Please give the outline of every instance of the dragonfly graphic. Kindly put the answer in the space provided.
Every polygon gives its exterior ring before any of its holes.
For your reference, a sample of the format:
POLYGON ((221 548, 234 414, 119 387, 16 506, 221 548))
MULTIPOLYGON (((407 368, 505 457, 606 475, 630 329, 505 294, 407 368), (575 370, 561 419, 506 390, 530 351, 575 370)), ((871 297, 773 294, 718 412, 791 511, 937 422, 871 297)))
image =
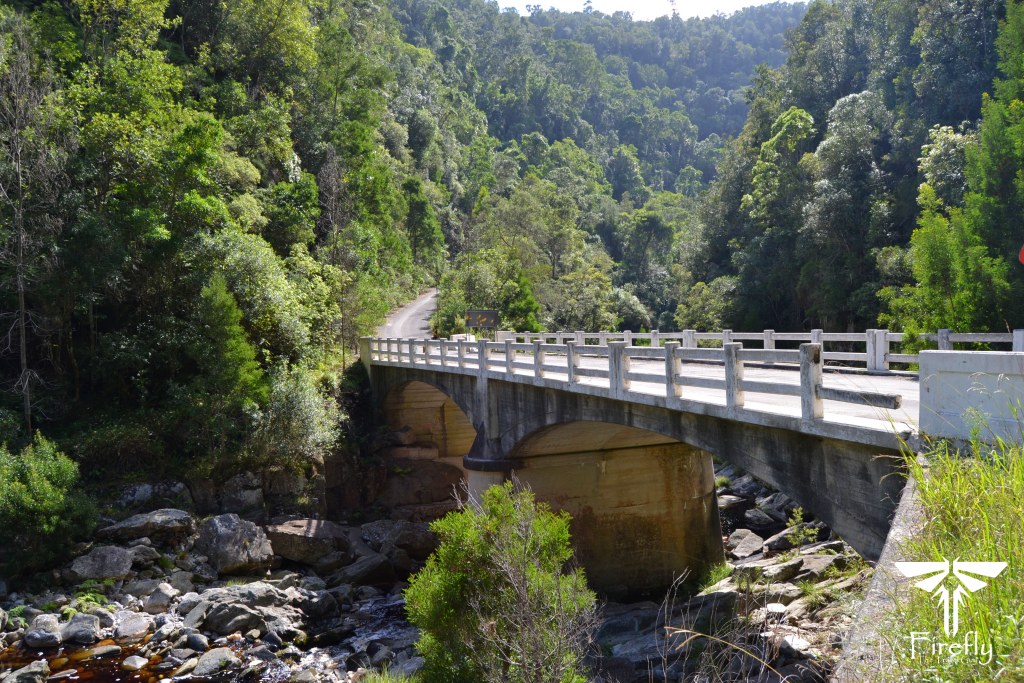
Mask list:
POLYGON ((933 595, 943 608, 945 634, 953 637, 959 632, 959 611, 964 602, 965 595, 976 592, 989 584, 971 575, 976 575, 992 578, 997 577, 1007 566, 1007 562, 962 562, 958 559, 951 562, 944 560, 940 562, 895 562, 895 566, 905 577, 912 578, 927 575, 932 575, 913 584, 933 595), (943 582, 952 573, 959 583, 951 594, 943 582))

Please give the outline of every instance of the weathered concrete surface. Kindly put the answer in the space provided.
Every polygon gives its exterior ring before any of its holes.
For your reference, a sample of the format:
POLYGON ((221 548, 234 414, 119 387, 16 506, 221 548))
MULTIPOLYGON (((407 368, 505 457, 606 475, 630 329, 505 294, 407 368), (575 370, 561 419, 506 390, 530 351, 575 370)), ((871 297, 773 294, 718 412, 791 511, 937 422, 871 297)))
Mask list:
MULTIPOLYGON (((663 397, 630 395, 629 400, 612 399, 596 386, 592 393, 560 391, 555 383, 521 377, 501 379, 493 373, 440 372, 403 367, 373 365, 371 376, 375 394, 387 406, 389 391, 415 380, 432 386, 452 399, 476 428, 477 436, 466 462, 469 469, 503 471, 515 469, 518 447, 528 438, 549 427, 574 423, 598 423, 630 427, 657 434, 721 457, 784 492, 829 525, 870 561, 879 558, 903 481, 894 475, 901 460, 889 457, 897 453, 898 439, 880 432, 866 444, 853 439, 863 437, 863 430, 847 434, 841 427, 824 432, 821 425, 783 416, 756 416, 756 422, 747 412, 702 404, 685 404, 663 397)), ((638 444, 607 442, 594 445, 594 450, 638 444)), ((582 427, 575 438, 597 431, 582 427)))
POLYGON ((860 683, 881 678, 882 674, 891 670, 895 659, 894 647, 899 647, 898 638, 886 637, 891 631, 895 606, 908 599, 914 580, 904 576, 896 570, 895 563, 899 561, 919 561, 923 558, 907 556, 905 544, 924 528, 925 514, 918 495, 917 482, 910 480, 904 490, 893 521, 887 544, 877 564, 871 585, 858 611, 857 616, 847 635, 843 656, 832 679, 840 683, 860 683))
MULTIPOLYGON (((514 470, 519 479, 531 487, 539 499, 549 502, 555 510, 567 510, 572 516, 572 535, 579 559, 593 588, 612 594, 624 593, 660 595, 685 570, 694 581, 702 577, 710 567, 724 561, 711 455, 677 442, 631 448, 596 450, 576 450, 561 440, 559 431, 575 432, 578 424, 552 428, 525 442, 516 454, 523 467, 514 470)), ((590 431, 628 431, 613 425, 589 425, 590 431)))
POLYGON ((986 441, 993 441, 996 437, 1020 443, 1024 429, 1024 353, 1004 353, 945 351, 924 351, 920 353, 921 401, 920 428, 922 436, 960 440, 970 440, 974 435, 986 441))
POLYGON ((407 427, 411 432, 411 440, 414 445, 431 445, 437 449, 437 457, 442 459, 454 456, 458 458, 468 454, 476 436, 476 431, 464 412, 452 399, 441 390, 427 383, 413 381, 391 389, 385 398, 383 410, 388 426, 397 432, 407 427))

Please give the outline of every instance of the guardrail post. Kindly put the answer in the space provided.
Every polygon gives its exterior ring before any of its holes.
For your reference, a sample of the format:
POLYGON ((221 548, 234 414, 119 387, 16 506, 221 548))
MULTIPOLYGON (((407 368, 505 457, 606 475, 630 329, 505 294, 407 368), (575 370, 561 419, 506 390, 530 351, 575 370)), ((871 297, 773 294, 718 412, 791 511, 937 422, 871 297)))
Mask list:
POLYGON ((546 355, 542 348, 543 340, 535 340, 533 343, 533 352, 534 374, 535 378, 542 379, 544 376, 544 371, 543 367, 546 355))
POLYGON ((458 364, 459 368, 463 368, 465 363, 465 340, 460 338, 457 342, 457 348, 458 364))
POLYGON ((722 331, 722 339, 723 349, 728 343, 733 343, 732 338, 733 331, 728 329, 722 331))
POLYGON ((578 367, 579 359, 575 348, 577 344, 576 342, 571 340, 566 342, 566 354, 567 376, 567 382, 571 385, 576 383, 576 368, 578 367))
POLYGON ((506 374, 513 375, 515 371, 513 364, 514 360, 514 352, 512 348, 513 340, 507 337, 504 342, 505 346, 505 354, 506 374))
POLYGON ((660 347, 660 343, 659 330, 655 329, 656 330, 651 330, 651 334, 650 345, 652 348, 656 348, 660 347))
POLYGON ((630 383, 627 377, 629 370, 629 357, 625 354, 626 342, 622 341, 616 341, 607 343, 609 354, 609 379, 611 395, 615 398, 621 398, 629 391, 630 383))
POLYGON ((1012 333, 1012 352, 1024 352, 1024 329, 1015 329, 1012 333))
POLYGON ((682 331, 682 335, 681 344, 682 348, 696 348, 696 331, 692 329, 687 329, 682 331))
POLYGON ((766 329, 763 333, 764 337, 763 348, 766 350, 774 350, 776 347, 775 336, 775 330, 771 329, 766 329))
POLYGON ((823 344, 822 337, 823 333, 823 329, 811 329, 811 343, 819 344, 823 344))
POLYGON ((886 358, 890 350, 890 343, 888 338, 889 330, 886 329, 876 330, 876 343, 875 350, 877 355, 876 366, 879 372, 887 372, 889 369, 889 364, 886 358))
POLYGON ((628 347, 633 345, 632 341, 632 337, 633 333, 629 330, 623 331, 623 340, 628 347))
POLYGON ((675 380, 676 376, 682 374, 682 363, 680 359, 676 357, 676 352, 680 345, 677 341, 666 341, 664 345, 665 353, 666 398, 680 398, 682 394, 682 387, 675 380))
POLYGON ((726 389, 726 402, 727 408, 736 408, 743 407, 745 398, 742 386, 744 366, 738 355, 738 351, 742 348, 742 343, 734 342, 728 342, 723 345, 726 389))
POLYGON ((866 350, 866 368, 868 372, 877 372, 877 353, 876 348, 877 338, 875 329, 869 329, 865 331, 866 350))
POLYGON ((439 340, 440 356, 440 363, 442 367, 447 366, 446 345, 448 340, 446 338, 442 338, 439 340))
POLYGON ((817 420, 823 418, 823 403, 819 391, 822 381, 822 362, 821 345, 813 343, 800 344, 800 374, 801 396, 801 415, 803 420, 817 420))
POLYGON ((604 346, 608 345, 607 335, 607 331, 601 330, 599 333, 599 345, 604 346))
POLYGON ((575 331, 575 343, 581 346, 585 345, 585 337, 583 331, 575 331))
POLYGON ((360 359, 369 374, 372 361, 372 338, 367 336, 359 338, 358 342, 359 354, 360 359))
POLYGON ((938 350, 953 350, 953 346, 950 338, 951 330, 944 328, 937 331, 937 346, 938 350))

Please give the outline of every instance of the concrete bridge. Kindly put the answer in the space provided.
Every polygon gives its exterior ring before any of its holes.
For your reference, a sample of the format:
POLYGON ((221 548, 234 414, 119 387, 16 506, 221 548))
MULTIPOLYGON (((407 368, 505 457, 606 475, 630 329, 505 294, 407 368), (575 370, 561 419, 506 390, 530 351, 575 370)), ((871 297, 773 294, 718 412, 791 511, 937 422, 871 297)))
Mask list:
MULTIPOLYGON (((658 592, 685 568, 697 575, 724 559, 711 456, 730 462, 782 491, 824 521, 870 561, 880 555, 902 487, 900 451, 930 437, 961 439, 972 434, 971 410, 985 416, 994 432, 1020 433, 1010 399, 1024 394, 1024 353, 929 351, 916 355, 896 352, 903 336, 878 329, 858 334, 828 334, 817 330, 810 333, 614 333, 499 334, 498 342, 363 338, 361 351, 381 413, 392 428, 412 428, 416 442, 435 445, 439 458, 461 463, 471 492, 478 493, 512 473, 531 486, 539 498, 571 513, 578 554, 595 588, 658 592), (921 366, 921 373, 892 369, 896 364, 921 366)), ((1024 333, 965 336, 942 331, 932 337, 941 346, 982 341, 1024 347, 1024 333)))

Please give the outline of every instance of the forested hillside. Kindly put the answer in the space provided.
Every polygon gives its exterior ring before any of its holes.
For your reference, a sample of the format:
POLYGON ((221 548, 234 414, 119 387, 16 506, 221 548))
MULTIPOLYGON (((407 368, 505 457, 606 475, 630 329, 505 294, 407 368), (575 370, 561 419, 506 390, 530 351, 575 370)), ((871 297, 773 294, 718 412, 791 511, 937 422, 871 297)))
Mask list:
MULTIPOLYGON (((441 278, 443 298, 440 332, 452 332, 467 305, 501 308, 505 325, 577 327, 672 325, 680 288, 692 281, 684 255, 696 245, 695 199, 712 178, 726 137, 739 131, 747 107, 743 90, 760 62, 782 64, 784 31, 799 22, 803 6, 778 4, 707 20, 632 22, 624 15, 537 13, 523 18, 482 0, 272 0, 20 0, 0 2, 0 306, 3 316, 1 425, 12 454, 41 429, 100 477, 144 466, 201 473, 271 462, 301 464, 326 456, 337 441, 341 373, 359 335, 371 332, 387 310, 441 278)), ((34 453, 51 464, 53 448, 40 440, 34 453)))
POLYGON ((1021 243, 1021 105, 1022 21, 1019 3, 990 0, 947 2, 928 0, 855 0, 848 2, 813 2, 798 29, 789 36, 787 61, 781 69, 762 71, 753 89, 750 112, 742 132, 718 166, 718 176, 701 207, 702 237, 694 264, 696 296, 720 323, 742 328, 858 330, 879 325, 901 330, 1005 330, 1024 324, 1024 269, 1016 262, 1021 243))

